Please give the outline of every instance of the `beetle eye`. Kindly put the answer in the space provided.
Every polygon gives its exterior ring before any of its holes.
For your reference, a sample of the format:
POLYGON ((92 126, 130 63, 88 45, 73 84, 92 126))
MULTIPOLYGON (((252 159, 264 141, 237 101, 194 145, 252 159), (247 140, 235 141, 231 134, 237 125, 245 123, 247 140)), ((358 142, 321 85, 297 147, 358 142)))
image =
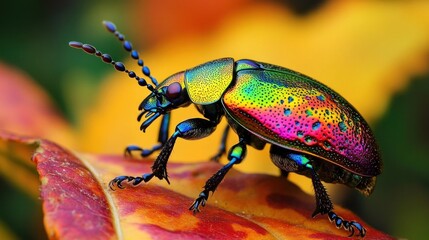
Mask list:
POLYGON ((167 87, 166 95, 167 99, 175 99, 180 96, 182 89, 180 83, 175 82, 171 84, 167 87))

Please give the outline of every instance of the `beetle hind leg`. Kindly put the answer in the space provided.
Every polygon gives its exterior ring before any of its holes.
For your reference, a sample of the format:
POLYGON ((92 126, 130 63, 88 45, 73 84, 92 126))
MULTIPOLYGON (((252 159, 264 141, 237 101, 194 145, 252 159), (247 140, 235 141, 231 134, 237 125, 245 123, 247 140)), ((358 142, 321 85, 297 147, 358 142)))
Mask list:
POLYGON ((333 209, 333 205, 327 193, 325 188, 321 182, 318 176, 318 175, 314 169, 311 170, 312 174, 312 181, 315 193, 316 201, 316 208, 312 215, 312 217, 314 217, 319 214, 326 214, 332 210, 333 209))
POLYGON ((343 227, 344 229, 350 232, 349 238, 355 234, 355 228, 358 232, 358 235, 362 237, 366 236, 366 229, 359 223, 355 221, 349 221, 345 220, 334 212, 333 211, 333 206, 330 200, 325 188, 321 182, 316 171, 312 168, 312 181, 315 192, 316 198, 316 209, 312 215, 313 218, 318 214, 328 214, 328 217, 331 222, 335 223, 336 227, 339 228, 343 227))
POLYGON ((358 236, 364 237, 366 234, 366 229, 359 223, 355 221, 351 221, 345 220, 334 212, 333 211, 333 206, 326 191, 317 174, 314 169, 312 172, 312 180, 315 192, 316 198, 316 209, 312 216, 314 217, 318 214, 327 214, 330 221, 334 223, 337 228, 343 228, 350 232, 349 238, 354 235, 356 229, 358 232, 358 236))
POLYGON ((275 165, 284 171, 289 172, 293 172, 310 171, 316 199, 316 208, 312 215, 314 217, 319 214, 323 215, 328 214, 329 220, 335 224, 337 228, 343 228, 349 231, 352 237, 357 230, 359 236, 364 237, 366 233, 366 229, 359 223, 355 221, 348 221, 337 215, 333 210, 333 205, 326 190, 321 181, 317 172, 312 163, 311 159, 304 154, 291 151, 276 146, 272 146, 270 152, 271 158, 275 165))

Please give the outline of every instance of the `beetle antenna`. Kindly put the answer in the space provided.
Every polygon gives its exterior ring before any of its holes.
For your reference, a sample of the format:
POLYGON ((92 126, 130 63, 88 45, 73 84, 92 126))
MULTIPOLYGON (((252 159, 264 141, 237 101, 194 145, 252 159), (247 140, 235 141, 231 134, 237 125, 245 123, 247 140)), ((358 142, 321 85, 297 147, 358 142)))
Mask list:
POLYGON ((126 40, 124 35, 118 31, 114 23, 113 23, 109 21, 103 21, 103 24, 109 32, 113 33, 117 39, 121 42, 124 48, 127 52, 130 52, 131 57, 136 60, 138 64, 142 69, 142 73, 147 77, 149 77, 154 85, 157 86, 158 84, 157 80, 151 75, 149 67, 145 66, 143 60, 139 58, 139 53, 135 50, 133 49, 132 44, 130 41, 126 40))
POLYGON ((155 94, 157 96, 159 96, 159 94, 151 84, 148 84, 144 78, 138 76, 134 71, 128 70, 122 62, 118 62, 114 61, 110 55, 105 53, 103 53, 98 50, 93 46, 89 44, 84 44, 80 42, 75 41, 71 41, 70 43, 69 41, 69 46, 77 49, 81 49, 85 52, 91 55, 97 56, 97 57, 101 58, 102 61, 109 64, 112 64, 117 71, 123 72, 127 73, 130 78, 133 78, 137 80, 139 85, 142 86, 146 86, 148 90, 155 94))

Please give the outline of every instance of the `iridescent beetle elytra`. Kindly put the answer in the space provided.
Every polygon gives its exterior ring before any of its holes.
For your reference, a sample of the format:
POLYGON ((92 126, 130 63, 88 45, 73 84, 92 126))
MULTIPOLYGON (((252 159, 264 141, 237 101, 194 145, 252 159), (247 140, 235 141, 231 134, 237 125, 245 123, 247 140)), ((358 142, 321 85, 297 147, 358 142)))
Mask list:
POLYGON ((321 181, 343 184, 356 189, 365 195, 369 195, 374 189, 376 178, 381 172, 382 162, 373 134, 368 124, 352 105, 337 93, 320 82, 292 70, 270 64, 245 59, 235 61, 231 58, 217 59, 175 74, 158 84, 128 40, 118 31, 113 23, 104 21, 106 28, 122 42, 124 47, 139 64, 145 77, 151 80, 152 84, 128 69, 120 62, 116 62, 107 54, 103 54, 91 45, 73 41, 69 45, 101 58, 104 62, 112 64, 116 70, 127 73, 130 78, 135 78, 141 86, 146 86, 150 93, 139 106, 140 113, 138 120, 144 119, 140 129, 144 131, 154 121, 162 115, 159 143, 149 149, 144 149, 137 146, 130 146, 124 151, 128 154, 137 150, 143 156, 148 156, 160 149, 160 153, 153 164, 152 172, 141 176, 118 176, 109 183, 110 188, 118 187, 123 188, 124 181, 135 185, 150 181, 154 176, 169 182, 167 171, 167 163, 177 138, 190 139, 200 139, 210 135, 225 115, 228 124, 221 142, 221 147, 214 159, 216 160, 226 152, 225 141, 231 127, 238 136, 238 143, 231 147, 227 155, 230 162, 224 166, 206 182, 204 188, 189 209, 195 213, 200 211, 200 206, 204 206, 209 197, 209 193, 214 191, 232 166, 239 163, 245 158, 247 144, 259 150, 267 144, 271 144, 270 153, 272 162, 284 172, 295 172, 311 178, 315 190, 316 208, 312 216, 327 214, 330 221, 334 222, 336 226, 350 231, 350 236, 354 235, 356 230, 359 236, 364 237, 367 231, 360 223, 343 219, 333 211, 333 205, 321 181), (187 107, 193 103, 204 118, 187 119, 177 125, 173 134, 169 136, 168 129, 171 111, 180 107, 187 107))

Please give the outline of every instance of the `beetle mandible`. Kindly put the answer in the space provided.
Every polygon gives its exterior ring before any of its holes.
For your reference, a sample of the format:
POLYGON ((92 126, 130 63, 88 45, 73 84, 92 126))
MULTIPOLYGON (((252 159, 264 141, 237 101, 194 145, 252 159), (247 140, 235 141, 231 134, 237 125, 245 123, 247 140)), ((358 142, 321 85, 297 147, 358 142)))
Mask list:
POLYGON ((134 72, 126 69, 123 63, 113 61, 109 54, 104 54, 91 45, 73 41, 69 45, 101 58, 104 62, 112 64, 116 70, 127 73, 130 78, 135 78, 141 86, 146 86, 151 93, 140 103, 138 121, 145 119, 140 127, 143 131, 160 116, 162 117, 157 145, 147 149, 136 146, 128 146, 125 150, 126 155, 137 150, 144 157, 161 150, 152 167, 152 172, 138 176, 118 176, 109 183, 111 190, 115 187, 123 188, 123 181, 136 185, 150 181, 154 176, 169 183, 167 172, 167 163, 177 138, 190 139, 200 139, 210 135, 225 115, 228 125, 223 134, 220 150, 213 159, 218 160, 225 152, 226 135, 231 127, 238 136, 238 143, 231 147, 227 155, 229 162, 207 181, 203 190, 188 209, 195 213, 200 211, 200 206, 205 206, 210 192, 214 192, 232 166, 239 163, 245 158, 247 144, 261 151, 266 144, 270 144, 270 154, 272 162, 285 173, 294 172, 311 178, 314 187, 316 202, 316 208, 312 216, 327 214, 330 221, 335 223, 336 227, 347 229, 352 237, 357 229, 359 236, 365 237, 366 230, 360 223, 343 219, 333 211, 333 205, 321 181, 343 184, 356 189, 367 196, 371 194, 375 186, 376 176, 381 173, 382 162, 374 136, 368 124, 353 106, 337 93, 325 85, 307 76, 289 69, 269 64, 246 59, 235 61, 231 58, 225 58, 214 60, 172 75, 159 84, 139 57, 138 53, 118 30, 112 22, 104 21, 105 27, 121 41, 124 47, 139 64, 145 77, 151 79, 152 85, 134 72), (186 106, 195 105, 204 118, 187 119, 177 125, 173 134, 169 137, 168 130, 171 110, 186 106))

